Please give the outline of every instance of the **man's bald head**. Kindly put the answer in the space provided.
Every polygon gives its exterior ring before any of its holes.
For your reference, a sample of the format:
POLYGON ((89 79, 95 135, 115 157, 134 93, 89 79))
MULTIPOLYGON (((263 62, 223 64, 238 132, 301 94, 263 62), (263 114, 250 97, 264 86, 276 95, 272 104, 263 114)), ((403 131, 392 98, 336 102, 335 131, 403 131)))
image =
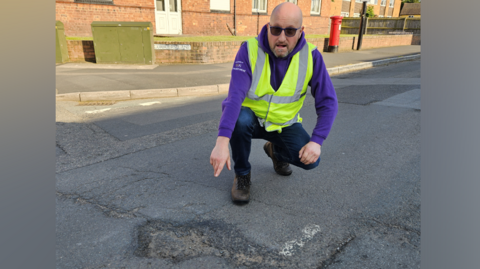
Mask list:
POLYGON ((277 58, 287 57, 292 52, 302 35, 304 28, 302 25, 302 13, 299 7, 292 3, 288 2, 284 2, 275 7, 272 12, 268 26, 268 41, 271 50, 277 58), (278 35, 279 29, 284 29, 289 29, 289 36, 287 36, 284 30, 282 30, 278 35), (272 34, 272 29, 275 29, 276 36, 272 34), (292 37, 292 27, 295 33, 292 37))
POLYGON ((276 6, 271 13, 270 22, 272 25, 272 22, 278 19, 288 19, 292 21, 292 23, 294 23, 297 28, 302 26, 303 22, 303 17, 301 9, 296 5, 287 1, 276 6))

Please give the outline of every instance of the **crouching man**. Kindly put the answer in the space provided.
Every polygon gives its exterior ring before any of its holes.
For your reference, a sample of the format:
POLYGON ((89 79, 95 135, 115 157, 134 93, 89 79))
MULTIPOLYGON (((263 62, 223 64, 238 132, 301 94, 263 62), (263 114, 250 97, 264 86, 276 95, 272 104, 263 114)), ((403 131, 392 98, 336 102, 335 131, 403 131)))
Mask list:
POLYGON ((338 107, 336 94, 322 57, 316 47, 305 40, 302 22, 302 13, 299 7, 287 1, 279 5, 272 11, 270 22, 263 27, 258 37, 250 39, 241 45, 234 62, 228 96, 222 103, 222 112, 216 144, 211 154, 210 162, 214 169, 214 176, 218 177, 225 164, 231 171, 231 162, 228 144, 230 143, 234 165, 235 176, 231 193, 232 201, 236 203, 246 203, 250 200, 251 166, 249 159, 252 138, 268 140, 263 148, 266 154, 272 161, 275 172, 284 176, 292 175, 291 164, 304 169, 313 169, 319 165, 322 144, 327 137, 337 113, 338 107), (302 127, 300 113, 309 86, 314 99, 317 116, 317 122, 311 137, 302 127))

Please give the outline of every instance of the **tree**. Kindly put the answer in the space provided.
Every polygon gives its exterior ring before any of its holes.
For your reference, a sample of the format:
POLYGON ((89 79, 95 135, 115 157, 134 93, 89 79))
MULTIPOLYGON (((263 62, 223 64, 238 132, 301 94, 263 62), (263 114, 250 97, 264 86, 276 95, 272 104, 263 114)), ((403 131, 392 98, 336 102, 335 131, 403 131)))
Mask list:
POLYGON ((366 12, 366 17, 374 18, 373 17, 375 16, 374 11, 374 7, 372 6, 368 6, 366 12))

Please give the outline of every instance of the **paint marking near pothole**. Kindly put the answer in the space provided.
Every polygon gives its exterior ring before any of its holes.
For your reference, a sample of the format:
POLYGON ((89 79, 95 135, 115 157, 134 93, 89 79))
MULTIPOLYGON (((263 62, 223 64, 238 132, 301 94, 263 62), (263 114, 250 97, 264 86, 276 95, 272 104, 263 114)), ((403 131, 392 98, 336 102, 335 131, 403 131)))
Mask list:
POLYGON ((285 245, 282 250, 278 253, 281 255, 288 256, 292 256, 294 252, 294 248, 295 246, 302 247, 304 246, 306 242, 312 239, 315 234, 321 231, 320 226, 318 225, 312 224, 308 224, 302 231, 303 235, 302 235, 301 239, 289 241, 285 243, 285 245))
POLYGON ((95 114, 104 112, 109 110, 112 108, 104 108, 106 109, 95 110, 89 111, 85 111, 85 113, 90 114, 95 114))
POLYGON ((155 101, 153 102, 142 103, 139 105, 144 106, 150 106, 156 104, 161 104, 161 102, 157 101, 155 101))

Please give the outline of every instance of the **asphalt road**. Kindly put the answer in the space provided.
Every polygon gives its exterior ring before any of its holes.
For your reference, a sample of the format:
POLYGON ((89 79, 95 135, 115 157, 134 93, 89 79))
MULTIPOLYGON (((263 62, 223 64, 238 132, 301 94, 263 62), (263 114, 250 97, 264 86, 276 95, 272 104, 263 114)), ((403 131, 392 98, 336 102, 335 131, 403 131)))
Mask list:
MULTIPOLYGON (((380 268, 420 268, 420 61, 416 60, 337 76, 333 80, 339 100, 339 112, 331 132, 322 149, 322 159, 318 168, 308 171, 294 167, 290 178, 275 174, 271 161, 261 149, 265 141, 255 140, 252 146, 252 200, 247 206, 237 206, 230 202, 230 191, 234 172, 225 170, 215 179, 208 159, 215 142, 223 96, 123 101, 109 106, 77 106, 75 102, 57 102, 56 228, 57 234, 57 268, 380 268)), ((311 133, 316 120, 312 97, 308 97, 301 112, 306 130, 311 133)))

